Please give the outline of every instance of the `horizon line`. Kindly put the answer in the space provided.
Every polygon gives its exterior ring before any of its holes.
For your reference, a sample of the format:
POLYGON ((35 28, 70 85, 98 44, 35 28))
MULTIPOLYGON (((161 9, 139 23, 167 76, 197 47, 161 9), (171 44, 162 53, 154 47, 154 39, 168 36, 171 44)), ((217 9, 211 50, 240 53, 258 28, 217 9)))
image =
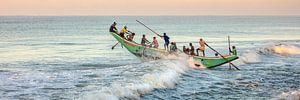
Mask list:
POLYGON ((99 16, 114 17, 118 16, 123 17, 129 17, 133 16, 131 17, 138 16, 151 16, 155 17, 166 16, 166 17, 168 16, 172 17, 171 16, 177 17, 175 16, 196 16, 194 17, 199 16, 242 16, 240 17, 245 16, 251 16, 255 17, 258 16, 256 17, 263 16, 290 16, 297 17, 299 16, 300 18, 300 14, 298 15, 294 14, 296 15, 250 15, 252 14, 246 15, 233 15, 227 14, 229 15, 0 15, 1 16, 5 17, 4 16, 10 17, 9 16, 13 17, 16 16, 16 17, 19 16, 25 16, 23 17, 30 16, 42 16, 40 17, 44 16, 46 17, 49 16, 67 16, 65 17, 72 16, 96 16, 94 17, 99 16))

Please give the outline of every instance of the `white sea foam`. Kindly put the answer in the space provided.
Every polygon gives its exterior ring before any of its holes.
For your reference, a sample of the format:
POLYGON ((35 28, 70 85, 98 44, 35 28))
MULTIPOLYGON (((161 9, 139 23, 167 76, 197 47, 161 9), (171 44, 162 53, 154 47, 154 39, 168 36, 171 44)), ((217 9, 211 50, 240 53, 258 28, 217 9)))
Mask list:
POLYGON ((272 46, 271 50, 275 53, 277 54, 286 55, 299 55, 300 53, 300 48, 292 45, 285 45, 279 44, 281 45, 276 45, 272 46))
POLYGON ((287 56, 285 55, 300 55, 300 47, 294 46, 295 45, 283 44, 277 44, 275 45, 267 46, 264 48, 260 48, 258 49, 258 53, 265 54, 272 54, 283 55, 287 56))
POLYGON ((247 51, 243 53, 239 56, 239 59, 235 60, 233 63, 236 65, 250 64, 253 63, 260 63, 261 61, 260 55, 254 51, 247 51))
POLYGON ((296 91, 286 92, 284 92, 277 97, 276 96, 275 100, 300 100, 300 89, 296 91))
POLYGON ((190 67, 188 67, 189 65, 186 60, 186 58, 179 58, 176 60, 162 60, 147 62, 138 65, 139 68, 139 66, 148 65, 152 65, 150 64, 156 65, 158 62, 160 66, 149 66, 154 68, 149 72, 145 72, 145 74, 141 76, 135 76, 138 78, 127 78, 132 81, 131 82, 125 83, 112 82, 111 86, 105 87, 104 87, 100 90, 90 92, 83 96, 81 99, 94 100, 106 100, 127 99, 140 99, 141 96, 155 89, 169 88, 173 88, 178 82, 182 73, 186 72, 190 67))

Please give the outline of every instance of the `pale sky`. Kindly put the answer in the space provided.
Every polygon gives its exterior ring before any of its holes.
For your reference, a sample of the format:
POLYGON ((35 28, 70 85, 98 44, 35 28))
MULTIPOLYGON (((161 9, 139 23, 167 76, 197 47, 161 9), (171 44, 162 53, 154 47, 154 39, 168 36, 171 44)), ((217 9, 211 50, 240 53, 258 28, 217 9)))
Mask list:
POLYGON ((113 16, 118 15, 152 15, 156 16, 165 15, 300 15, 300 0, 0 0, 0 15, 6 15, 10 16, 19 15, 32 15, 37 16, 41 15, 46 16, 57 16, 80 15, 84 16, 93 15, 109 15, 113 16))

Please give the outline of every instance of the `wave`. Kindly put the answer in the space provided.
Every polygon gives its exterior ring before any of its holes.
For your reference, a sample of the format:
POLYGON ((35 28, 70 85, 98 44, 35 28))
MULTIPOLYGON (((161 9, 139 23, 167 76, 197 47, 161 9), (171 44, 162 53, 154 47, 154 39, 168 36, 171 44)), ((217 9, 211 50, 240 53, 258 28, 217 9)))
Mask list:
POLYGON ((261 63, 261 58, 259 54, 255 51, 247 51, 243 53, 238 57, 240 58, 232 62, 236 65, 239 66, 239 65, 250 64, 261 63))
MULTIPOLYGON (((146 71, 141 75, 134 75, 131 77, 127 77, 121 82, 118 81, 112 82, 110 86, 107 86, 95 91, 90 92, 83 96, 82 97, 81 99, 88 100, 105 100, 110 99, 108 100, 129 99, 140 99, 140 97, 149 92, 155 89, 172 88, 174 88, 176 84, 177 84, 179 80, 181 75, 187 71, 190 67, 185 58, 181 58, 183 59, 169 60, 161 60, 146 62, 139 64, 133 66, 136 67, 148 67, 141 70, 146 71)), ((122 67, 125 67, 123 68, 130 66, 128 65, 122 67)), ((137 72, 136 69, 135 72, 137 72)))
POLYGON ((300 89, 296 91, 286 92, 284 92, 275 98, 274 100, 300 100, 300 89))
POLYGON ((277 44, 275 45, 269 46, 264 48, 260 48, 258 49, 258 53, 263 54, 274 54, 287 56, 290 55, 300 55, 300 47, 294 46, 295 45, 281 44, 277 44))
POLYGON ((241 54, 239 59, 233 62, 234 64, 239 65, 247 64, 260 63, 262 62, 261 57, 263 55, 281 55, 285 56, 296 55, 300 55, 300 47, 295 46, 293 45, 281 44, 277 44, 275 45, 267 46, 259 48, 258 48, 255 50, 249 51, 251 50, 246 51, 242 53, 241 54))

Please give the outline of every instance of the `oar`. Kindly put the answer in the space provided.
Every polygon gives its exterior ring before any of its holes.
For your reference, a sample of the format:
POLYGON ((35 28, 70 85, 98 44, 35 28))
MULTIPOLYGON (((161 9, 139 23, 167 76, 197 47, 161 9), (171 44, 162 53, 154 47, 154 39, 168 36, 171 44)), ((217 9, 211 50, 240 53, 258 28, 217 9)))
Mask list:
MULTIPOLYGON (((228 36, 228 44, 229 54, 231 54, 231 49, 230 40, 230 36, 228 36)), ((229 69, 231 69, 231 64, 229 64, 229 69)))
POLYGON ((219 54, 225 61, 226 59, 226 63, 227 62, 233 66, 238 70, 241 70, 238 68, 224 57, 224 56, 217 51, 211 47, 206 43, 204 44, 215 52, 219 54))
POLYGON ((151 31, 157 35, 161 37, 161 35, 160 35, 150 28, 146 26, 146 25, 141 22, 137 20, 136 21, 151 31))
POLYGON ((115 47, 119 42, 118 42, 114 45, 113 45, 111 49, 113 50, 115 47))

